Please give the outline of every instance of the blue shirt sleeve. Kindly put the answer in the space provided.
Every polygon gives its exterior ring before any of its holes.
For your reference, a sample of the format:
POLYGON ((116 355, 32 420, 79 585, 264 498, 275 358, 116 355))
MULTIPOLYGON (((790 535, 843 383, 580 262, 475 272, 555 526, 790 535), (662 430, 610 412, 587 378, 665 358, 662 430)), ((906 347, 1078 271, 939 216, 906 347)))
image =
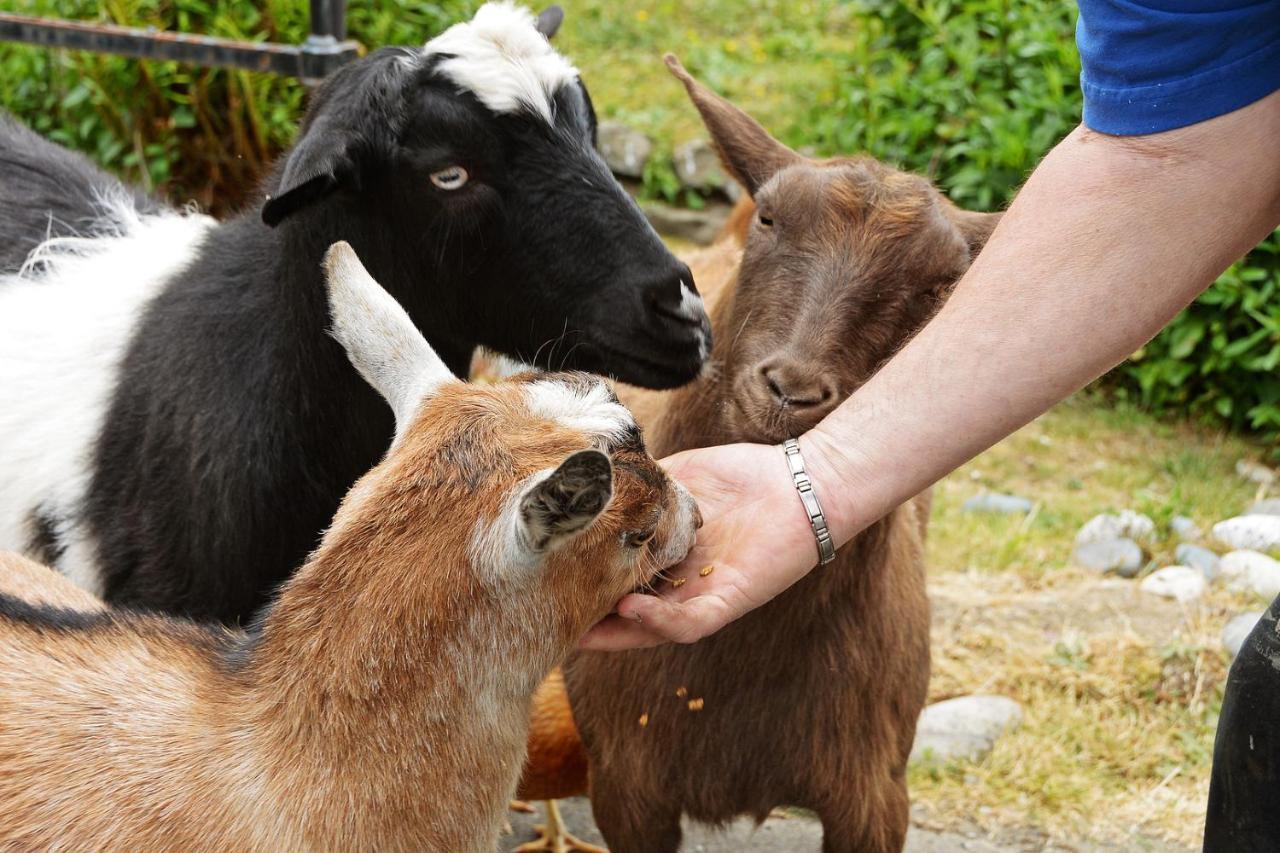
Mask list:
POLYGON ((1280 0, 1079 0, 1077 42, 1082 64, 1081 82, 1084 98, 1084 124, 1097 131, 1118 135, 1140 135, 1168 130, 1216 117, 1254 102, 1280 88, 1280 0))

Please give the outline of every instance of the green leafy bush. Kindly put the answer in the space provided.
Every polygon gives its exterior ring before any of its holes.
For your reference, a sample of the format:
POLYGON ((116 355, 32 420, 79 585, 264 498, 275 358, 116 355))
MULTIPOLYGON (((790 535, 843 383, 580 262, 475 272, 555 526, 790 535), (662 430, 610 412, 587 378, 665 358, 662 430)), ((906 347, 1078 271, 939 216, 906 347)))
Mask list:
MULTIPOLYGON (((264 168, 292 138, 306 92, 297 80, 241 71, 196 68, 172 62, 140 62, 121 57, 0 44, 0 104, 50 139, 84 152, 123 177, 176 199, 194 199, 214 211, 224 211, 242 202, 253 189, 264 168)), ((301 42, 308 33, 308 5, 300 0, 267 0, 253 4, 228 0, 18 0, 14 12, 257 41, 301 42)), ((427 3, 354 3, 348 12, 351 36, 367 45, 416 44, 479 5, 471 0, 427 3)))
MULTIPOLYGON (((1004 207, 1039 158, 1078 122, 1082 104, 1078 82, 1079 62, 1074 43, 1075 4, 1041 0, 1024 3, 988 0, 861 0, 861 28, 838 60, 837 95, 810 115, 804 131, 792 130, 791 142, 805 142, 824 152, 864 151, 932 177, 955 202, 978 210, 1004 207)), ((1102 381, 1105 389, 1157 412, 1198 417, 1259 433, 1280 460, 1280 305, 1280 231, 1235 265, 1149 344, 1102 381)))
POLYGON ((1013 3, 1002 0, 863 0, 856 30, 846 52, 836 58, 836 94, 812 113, 807 124, 810 144, 827 153, 863 151, 930 177, 956 202, 970 208, 991 210, 1004 205, 1042 155, 1077 123, 1081 106, 1078 57, 1074 44, 1075 4, 1053 0, 1013 3))
POLYGON ((1107 381, 1121 394, 1157 411, 1191 414, 1260 433, 1270 443, 1272 456, 1280 461, 1280 316, 1280 231, 1235 265, 1155 339, 1110 375, 1107 381))

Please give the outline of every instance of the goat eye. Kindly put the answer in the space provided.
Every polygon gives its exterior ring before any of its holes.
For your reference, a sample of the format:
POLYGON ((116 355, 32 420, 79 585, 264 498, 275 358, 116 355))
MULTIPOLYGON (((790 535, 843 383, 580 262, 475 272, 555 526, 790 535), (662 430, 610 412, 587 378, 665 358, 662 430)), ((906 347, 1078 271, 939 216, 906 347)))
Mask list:
POLYGON ((648 530, 646 531, 634 531, 626 534, 625 542, 628 547, 637 548, 647 544, 655 535, 656 530, 648 530))
POLYGON ((758 220, 761 225, 767 227, 771 227, 774 223, 773 219, 761 213, 758 217, 758 220))
POLYGON ((435 186, 443 190, 452 191, 459 189, 466 184, 469 178, 468 172, 462 166, 453 166, 431 174, 430 179, 435 186))

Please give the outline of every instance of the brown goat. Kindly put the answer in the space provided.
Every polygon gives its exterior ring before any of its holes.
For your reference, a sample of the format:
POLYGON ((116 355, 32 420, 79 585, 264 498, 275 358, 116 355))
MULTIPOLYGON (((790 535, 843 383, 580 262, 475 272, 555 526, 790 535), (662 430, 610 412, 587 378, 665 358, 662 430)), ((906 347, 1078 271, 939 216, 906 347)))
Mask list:
POLYGON ((631 417, 600 379, 578 374, 521 377, 486 388, 456 382, 395 301, 370 278, 344 243, 327 256, 334 333, 357 368, 395 410, 398 435, 384 460, 351 488, 314 554, 285 585, 256 628, 240 632, 157 615, 109 611, 47 570, 7 557, 0 569, 0 848, 103 850, 385 850, 492 851, 524 757, 531 694, 545 675, 620 596, 688 552, 698 518, 692 499, 649 458, 631 417))
MULTIPOLYGON (((929 674, 929 626, 921 522, 914 505, 901 506, 841 549, 834 563, 816 569, 778 597, 696 644, 616 653, 575 653, 564 667, 572 707, 590 762, 590 791, 595 818, 611 848, 622 853, 677 850, 682 815, 717 825, 744 814, 763 820, 777 805, 808 807, 822 818, 826 851, 892 851, 902 849, 909 821, 905 770, 929 674)), ((656 454, 739 441, 774 443, 806 431, 861 385, 933 315, 994 226, 996 216, 959 211, 926 181, 865 157, 812 161, 778 143, 754 120, 689 77, 674 59, 667 60, 700 111, 726 167, 747 189, 755 204, 737 272, 718 289, 700 260, 721 263, 734 253, 735 236, 692 259, 712 311, 717 369, 692 386, 666 395, 631 394, 656 454)), ((817 483, 819 491, 841 488, 837 483, 817 483)))

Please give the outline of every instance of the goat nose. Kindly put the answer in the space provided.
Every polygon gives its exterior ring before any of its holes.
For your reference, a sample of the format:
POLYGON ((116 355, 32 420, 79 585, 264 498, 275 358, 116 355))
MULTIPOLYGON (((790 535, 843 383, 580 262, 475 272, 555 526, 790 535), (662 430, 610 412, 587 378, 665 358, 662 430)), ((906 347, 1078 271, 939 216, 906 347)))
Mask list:
POLYGON ((779 405, 802 409, 829 408, 834 405, 836 394, 835 384, 823 374, 792 362, 766 362, 758 368, 761 379, 774 401, 779 405))
POLYGON ((681 323, 697 327, 705 323, 706 313, 702 298, 697 291, 692 274, 687 265, 680 263, 673 271, 651 287, 648 292, 648 301, 655 311, 681 323))
POLYGON ((704 520, 699 507, 695 502, 692 509, 693 515, 693 522, 695 530, 703 528, 704 520))

